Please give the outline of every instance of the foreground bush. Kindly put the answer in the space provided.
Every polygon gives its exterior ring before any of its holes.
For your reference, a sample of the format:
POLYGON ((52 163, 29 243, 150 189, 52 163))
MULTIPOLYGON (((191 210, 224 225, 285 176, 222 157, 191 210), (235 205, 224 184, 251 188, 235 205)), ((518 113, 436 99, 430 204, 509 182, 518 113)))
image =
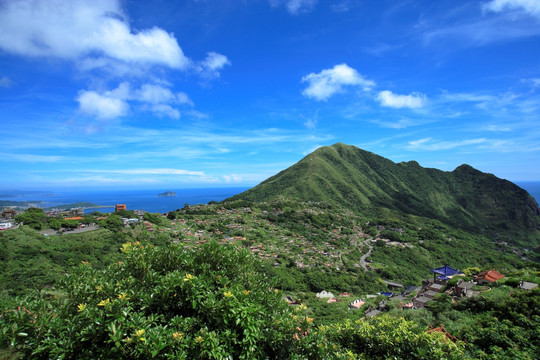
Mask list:
POLYGON ((123 260, 104 270, 96 270, 89 264, 82 264, 63 280, 64 296, 55 299, 19 300, 20 307, 3 311, 0 320, 0 346, 9 348, 30 359, 284 359, 383 358, 387 357, 427 359, 459 356, 461 350, 452 343, 446 343, 436 335, 429 334, 405 321, 387 319, 337 325, 318 330, 312 327, 313 319, 303 316, 301 310, 293 310, 286 305, 280 292, 270 287, 270 282, 259 268, 259 263, 246 251, 233 246, 210 243, 193 251, 179 245, 158 248, 135 242, 122 245, 123 260))

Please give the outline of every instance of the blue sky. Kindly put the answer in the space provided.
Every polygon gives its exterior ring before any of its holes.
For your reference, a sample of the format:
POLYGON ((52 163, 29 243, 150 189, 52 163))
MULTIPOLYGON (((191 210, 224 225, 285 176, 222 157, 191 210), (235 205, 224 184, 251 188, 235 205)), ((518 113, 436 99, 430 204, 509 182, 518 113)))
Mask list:
POLYGON ((0 165, 2 169, 1 189, 56 189, 88 187, 127 188, 167 188, 251 186, 293 164, 318 147, 339 142, 354 145, 398 162, 416 160, 423 166, 449 171, 463 163, 512 181, 540 181, 540 0, 431 1, 215 0, 156 1, 75 0, 1 0, 0 9, 0 165))

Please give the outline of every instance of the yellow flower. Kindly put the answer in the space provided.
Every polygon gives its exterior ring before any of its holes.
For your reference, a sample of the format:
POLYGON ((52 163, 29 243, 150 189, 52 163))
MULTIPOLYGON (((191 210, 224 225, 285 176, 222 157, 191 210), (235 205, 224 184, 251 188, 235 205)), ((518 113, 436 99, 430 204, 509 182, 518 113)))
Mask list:
POLYGON ((105 299, 107 300, 103 300, 98 303, 97 306, 102 306, 104 307, 110 304, 111 303, 109 298, 105 299))
POLYGON ((94 288, 99 292, 103 290, 103 286, 102 285, 98 285, 94 288))
POLYGON ((124 339, 125 342, 129 344, 130 343, 131 343, 133 339, 130 337, 128 337, 124 339))
POLYGON ((140 329, 136 331, 135 334, 136 337, 141 337, 143 334, 144 336, 145 330, 146 329, 140 329))
POLYGON ((233 296, 232 292, 230 291, 228 291, 224 293, 224 296, 228 298, 233 296))
POLYGON ((176 332, 172 334, 173 338, 177 340, 181 339, 183 335, 183 333, 177 332, 176 332))
POLYGON ((203 337, 202 336, 198 336, 196 339, 197 344, 198 343, 201 343, 203 341, 203 337))
POLYGON ((277 293, 280 291, 278 289, 274 289, 274 292, 277 293))
POLYGON ((293 319, 296 320, 298 319, 298 316, 297 315, 293 315, 293 319))
POLYGON ((121 300, 128 300, 131 298, 127 297, 127 294, 126 293, 122 293, 118 295, 118 299, 121 300))
POLYGON ((194 279, 195 277, 194 275, 188 274, 187 274, 185 278, 182 280, 186 281, 190 281, 194 279))
POLYGON ((311 323, 315 320, 313 318, 307 317, 306 316, 306 321, 307 323, 311 323))
POLYGON ((124 252, 129 252, 127 251, 131 250, 132 244, 131 242, 129 242, 122 244, 122 246, 121 251, 124 252))
POLYGON ((245 295, 249 295, 250 294, 250 290, 243 290, 243 294, 245 295))
POLYGON ((82 303, 77 306, 78 308, 78 312, 82 312, 83 311, 87 308, 87 305, 83 303, 82 303))

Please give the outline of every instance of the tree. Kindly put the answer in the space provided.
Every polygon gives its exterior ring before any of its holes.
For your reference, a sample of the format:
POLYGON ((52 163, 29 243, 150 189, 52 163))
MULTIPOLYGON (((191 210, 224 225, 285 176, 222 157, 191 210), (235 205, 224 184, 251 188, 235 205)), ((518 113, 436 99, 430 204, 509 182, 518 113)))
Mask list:
POLYGON ((109 216, 105 219, 100 221, 100 226, 115 232, 121 231, 124 227, 122 219, 120 216, 113 214, 109 216))
POLYGON ((48 221, 48 223, 51 229, 58 230, 62 227, 62 222, 60 219, 56 218, 50 218, 48 221))

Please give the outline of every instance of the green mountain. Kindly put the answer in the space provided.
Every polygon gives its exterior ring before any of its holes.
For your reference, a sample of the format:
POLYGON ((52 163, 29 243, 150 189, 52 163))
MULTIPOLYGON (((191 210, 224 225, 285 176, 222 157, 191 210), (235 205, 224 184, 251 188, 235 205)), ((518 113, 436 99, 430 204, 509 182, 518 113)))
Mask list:
POLYGON ((393 212, 436 219, 452 226, 487 235, 535 244, 540 238, 540 210, 535 200, 525 190, 506 180, 500 179, 491 174, 483 173, 467 165, 462 165, 451 172, 422 167, 415 161, 398 163, 353 146, 338 143, 331 146, 319 148, 291 167, 264 181, 255 187, 227 200, 269 201, 283 197, 307 201, 322 201, 370 215, 393 212))

